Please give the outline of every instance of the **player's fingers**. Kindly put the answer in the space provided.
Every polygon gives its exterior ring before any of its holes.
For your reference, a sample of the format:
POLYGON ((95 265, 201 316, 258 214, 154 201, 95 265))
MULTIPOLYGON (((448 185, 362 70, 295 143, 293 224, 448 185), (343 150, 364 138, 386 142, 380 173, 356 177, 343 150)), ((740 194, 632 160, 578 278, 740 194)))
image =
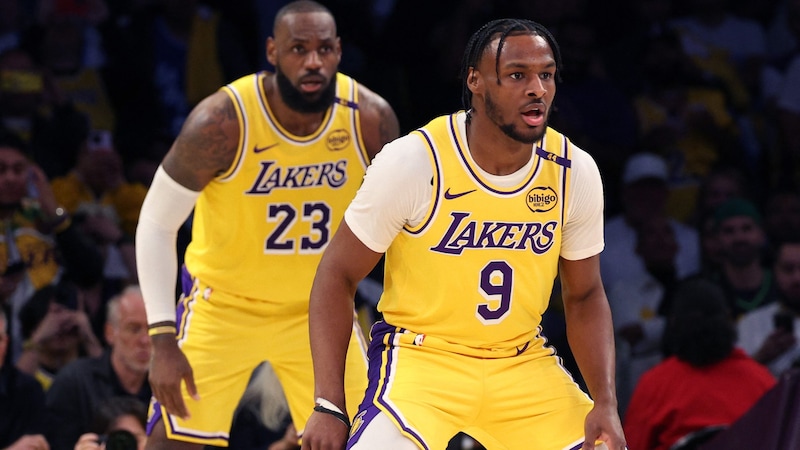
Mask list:
POLYGON ((178 416, 183 419, 188 419, 189 415, 180 391, 180 382, 168 388, 162 387, 158 389, 154 389, 154 393, 155 397, 166 410, 167 413, 178 416))
POLYGON ((197 391, 193 377, 193 371, 189 370, 184 376, 184 381, 186 385, 188 393, 194 400, 200 400, 200 397, 197 391))
POLYGON ((176 415, 185 421, 191 417, 181 395, 180 396, 179 390, 177 395, 171 395, 170 397, 169 406, 164 405, 169 413, 176 415))

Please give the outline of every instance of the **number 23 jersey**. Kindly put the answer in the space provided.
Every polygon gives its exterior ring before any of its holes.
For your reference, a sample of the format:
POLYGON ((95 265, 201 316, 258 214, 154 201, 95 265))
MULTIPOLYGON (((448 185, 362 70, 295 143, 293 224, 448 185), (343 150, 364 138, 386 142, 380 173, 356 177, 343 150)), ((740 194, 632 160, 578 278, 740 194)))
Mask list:
POLYGON ((309 136, 294 136, 278 123, 267 102, 263 86, 264 72, 244 76, 221 89, 233 100, 241 131, 238 152, 231 168, 211 182, 202 192, 195 207, 192 240, 187 249, 185 262, 189 272, 214 288, 244 297, 280 302, 297 302, 298 307, 306 307, 313 278, 322 253, 342 219, 343 213, 362 181, 368 161, 360 131, 357 82, 340 72, 336 78, 336 101, 327 111, 320 127, 309 136))

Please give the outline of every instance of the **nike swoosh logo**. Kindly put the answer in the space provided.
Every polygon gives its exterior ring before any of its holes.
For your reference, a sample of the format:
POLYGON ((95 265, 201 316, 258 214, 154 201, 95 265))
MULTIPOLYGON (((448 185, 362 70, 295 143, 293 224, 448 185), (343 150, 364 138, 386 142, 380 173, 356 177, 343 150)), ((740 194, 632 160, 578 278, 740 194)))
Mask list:
POLYGON ((454 194, 450 194, 450 188, 448 188, 444 195, 444 199, 450 200, 458 198, 476 191, 476 189, 471 190, 454 194))
POLYGON ((277 143, 263 147, 259 147, 255 146, 254 145, 253 152, 257 154, 270 149, 280 144, 278 143, 277 143))

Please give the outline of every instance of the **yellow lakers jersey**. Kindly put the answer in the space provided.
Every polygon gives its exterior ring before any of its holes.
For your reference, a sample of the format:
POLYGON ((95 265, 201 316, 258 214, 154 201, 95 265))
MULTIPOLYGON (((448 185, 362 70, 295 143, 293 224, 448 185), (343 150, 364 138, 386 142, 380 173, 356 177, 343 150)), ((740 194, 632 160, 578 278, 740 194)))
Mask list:
POLYGON ((196 203, 193 223, 192 240, 187 249, 185 261, 188 271, 213 288, 249 298, 306 304, 317 265, 364 176, 368 161, 360 130, 357 82, 341 73, 336 76, 336 101, 328 110, 319 129, 309 136, 294 136, 279 124, 267 103, 263 85, 264 72, 245 76, 222 88, 233 101, 241 130, 239 146, 234 165, 204 188, 196 203))
POLYGON ((61 268, 58 260, 56 243, 52 235, 43 234, 38 231, 33 220, 26 218, 21 212, 16 212, 10 221, 5 223, 0 223, 0 273, 4 273, 12 259, 19 258, 24 264, 26 273, 35 290, 57 281, 61 268))
POLYGON ((393 241, 386 253, 385 291, 378 306, 388 324, 415 332, 437 337, 454 344, 485 350, 523 348, 538 334, 542 315, 547 307, 557 270, 570 176, 570 143, 566 137, 552 129, 548 129, 543 139, 536 145, 530 170, 518 185, 501 188, 487 179, 473 161, 458 129, 454 114, 436 119, 417 131, 427 145, 433 170, 431 206, 425 219, 414 227, 406 226, 393 241))

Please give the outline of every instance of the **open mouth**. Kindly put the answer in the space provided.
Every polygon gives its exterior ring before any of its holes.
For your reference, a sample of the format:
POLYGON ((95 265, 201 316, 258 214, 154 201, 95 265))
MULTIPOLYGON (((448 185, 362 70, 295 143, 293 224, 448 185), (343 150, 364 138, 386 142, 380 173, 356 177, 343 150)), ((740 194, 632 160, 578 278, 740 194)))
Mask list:
POLYGON ((523 119, 528 125, 533 127, 542 125, 544 122, 544 107, 534 106, 529 108, 522 113, 523 119))
POLYGON ((320 91, 323 88, 325 80, 321 78, 315 77, 310 77, 305 79, 301 80, 300 85, 300 90, 305 93, 312 93, 320 91))

